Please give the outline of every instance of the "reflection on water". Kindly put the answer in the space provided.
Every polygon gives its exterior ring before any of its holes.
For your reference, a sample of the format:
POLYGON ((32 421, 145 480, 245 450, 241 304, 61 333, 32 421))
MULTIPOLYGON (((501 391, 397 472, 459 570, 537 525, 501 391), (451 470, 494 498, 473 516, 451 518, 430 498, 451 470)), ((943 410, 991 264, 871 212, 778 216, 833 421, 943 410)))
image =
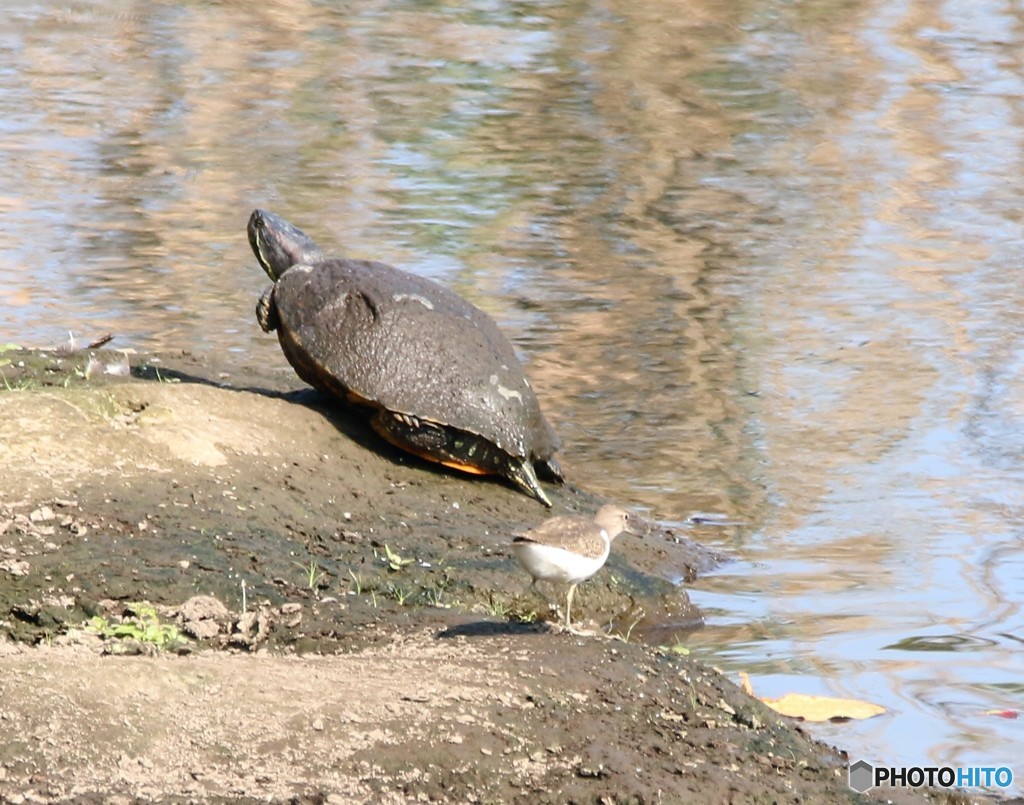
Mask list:
POLYGON ((252 308, 266 281, 248 252, 243 226, 252 206, 268 206, 345 253, 384 259, 444 281, 496 316, 522 350, 532 379, 565 440, 564 463, 575 480, 680 521, 693 511, 722 512, 746 526, 692 528, 695 537, 729 547, 739 560, 695 585, 694 597, 711 615, 693 645, 726 667, 751 670, 760 693, 824 692, 870 699, 891 708, 892 715, 821 734, 880 763, 1012 764, 1022 755, 1020 728, 985 711, 1024 709, 1019 670, 1024 579, 1024 379, 1021 193, 1024 128, 1021 12, 986 3, 880 2, 691 2, 684 16, 667 0, 595 5, 480 1, 454 6, 404 2, 149 3, 109 0, 63 8, 20 0, 0 20, 0 338, 38 346, 112 330, 123 347, 226 351, 285 367, 275 341, 256 328, 252 308))

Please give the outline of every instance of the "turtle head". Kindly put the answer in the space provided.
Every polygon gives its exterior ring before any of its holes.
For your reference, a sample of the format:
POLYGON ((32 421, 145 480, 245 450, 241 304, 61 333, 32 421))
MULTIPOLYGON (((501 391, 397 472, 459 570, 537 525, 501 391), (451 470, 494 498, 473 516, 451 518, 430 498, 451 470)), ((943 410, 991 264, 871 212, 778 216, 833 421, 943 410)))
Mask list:
POLYGON ((276 281, 292 265, 316 263, 323 258, 323 254, 312 238, 276 214, 256 208, 251 215, 247 226, 249 242, 258 261, 271 280, 276 281))

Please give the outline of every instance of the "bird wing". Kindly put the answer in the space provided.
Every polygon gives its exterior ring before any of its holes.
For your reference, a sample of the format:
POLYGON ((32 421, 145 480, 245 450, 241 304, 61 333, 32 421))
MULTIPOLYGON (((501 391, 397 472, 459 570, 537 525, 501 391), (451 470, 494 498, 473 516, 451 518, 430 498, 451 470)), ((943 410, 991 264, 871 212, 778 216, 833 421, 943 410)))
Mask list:
POLYGON ((558 516, 545 521, 533 529, 516 536, 516 541, 526 541, 558 547, 564 547, 577 544, 589 531, 595 529, 595 524, 586 518, 578 516, 558 516))

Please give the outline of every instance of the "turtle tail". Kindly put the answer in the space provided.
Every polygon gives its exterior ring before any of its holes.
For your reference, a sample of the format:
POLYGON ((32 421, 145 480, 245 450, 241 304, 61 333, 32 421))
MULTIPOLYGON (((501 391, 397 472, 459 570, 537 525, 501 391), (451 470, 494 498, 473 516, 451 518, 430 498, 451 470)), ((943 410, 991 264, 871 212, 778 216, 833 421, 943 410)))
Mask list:
POLYGON ((549 456, 547 459, 535 460, 533 466, 538 476, 548 481, 560 483, 565 483, 565 478, 564 473, 559 463, 553 456, 549 456))

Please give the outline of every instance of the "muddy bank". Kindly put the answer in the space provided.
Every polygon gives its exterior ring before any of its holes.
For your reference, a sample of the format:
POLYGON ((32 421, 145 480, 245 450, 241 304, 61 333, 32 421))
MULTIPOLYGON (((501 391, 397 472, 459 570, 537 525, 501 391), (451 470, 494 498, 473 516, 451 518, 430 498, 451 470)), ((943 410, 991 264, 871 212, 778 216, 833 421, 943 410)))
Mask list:
MULTIPOLYGON (((683 535, 650 523, 639 536, 619 538, 607 568, 578 591, 576 615, 590 627, 628 641, 560 635, 507 548, 510 533, 537 524, 551 512, 506 485, 447 473, 387 447, 362 425, 292 380, 244 367, 214 367, 187 355, 131 358, 131 375, 119 373, 119 353, 63 356, 10 351, 1 354, 0 471, 0 718, 14 739, 0 747, 0 798, 188 799, 235 798, 318 801, 434 799, 520 801, 613 799, 839 801, 850 798, 843 761, 715 674, 672 651, 701 620, 682 589, 665 578, 689 578, 719 560, 683 535)), ((593 510, 599 502, 572 486, 546 486, 558 512, 593 510)))
MULTIPOLYGON (((362 418, 337 410, 313 391, 274 389, 274 377, 205 366, 187 356, 137 362, 134 377, 113 377, 97 371, 85 380, 83 357, 59 358, 42 354, 8 353, 4 374, 11 391, 0 396, 0 437, 6 449, 0 480, 5 561, 22 563, 0 591, 0 611, 15 612, 5 628, 19 641, 38 641, 96 614, 100 601, 145 601, 174 606, 199 593, 216 597, 233 612, 241 611, 243 581, 247 605, 303 603, 307 613, 297 627, 271 630, 267 642, 305 650, 350 647, 373 637, 353 628, 376 620, 385 612, 429 606, 527 619, 547 615, 543 600, 525 592, 527 579, 507 550, 511 532, 534 526, 551 512, 504 483, 450 473, 389 447, 366 428, 362 418), (40 599, 39 579, 48 579, 47 595, 40 599)), ((650 524, 641 536, 619 539, 607 572, 581 590, 581 608, 616 633, 657 628, 682 633, 700 623, 684 592, 651 572, 656 567, 686 578, 716 559, 697 545, 650 524)), ((559 512, 592 511, 597 502, 571 486, 547 486, 559 512)), ((101 353, 100 366, 121 358, 101 353)))

